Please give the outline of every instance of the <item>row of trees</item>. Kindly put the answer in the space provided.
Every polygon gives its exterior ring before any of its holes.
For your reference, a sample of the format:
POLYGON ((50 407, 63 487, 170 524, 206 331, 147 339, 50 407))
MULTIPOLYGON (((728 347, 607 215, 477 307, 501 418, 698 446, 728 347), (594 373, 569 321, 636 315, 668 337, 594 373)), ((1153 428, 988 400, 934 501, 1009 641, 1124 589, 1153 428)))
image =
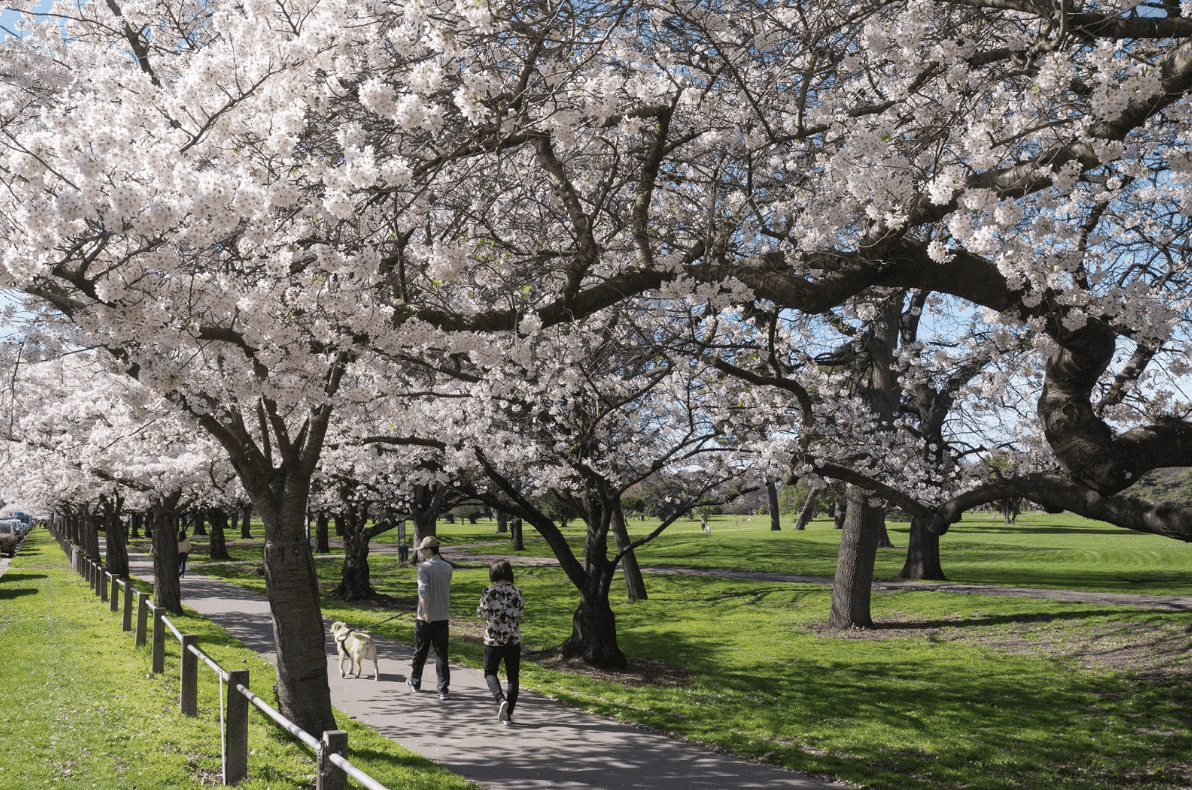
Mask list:
MULTIPOLYGON (((38 432, 18 379, 41 393, 100 392, 92 381, 37 385, 39 362, 74 354, 129 389, 135 425, 178 423, 159 447, 209 447, 263 519, 282 708, 311 732, 332 726, 313 562, 304 530, 314 494, 356 504, 359 526, 407 515, 424 531, 444 508, 473 497, 520 518, 548 540, 580 596, 569 650, 601 664, 622 662, 607 597, 614 567, 636 548, 624 538, 624 493, 663 470, 689 481, 672 517, 782 476, 816 488, 835 480, 847 505, 830 623, 868 625, 868 591, 886 503, 912 515, 913 574, 938 572, 938 539, 966 508, 1014 496, 1177 539, 1192 538, 1190 512, 1119 496, 1149 470, 1192 463, 1181 378, 1187 373, 1189 100, 1192 83, 1192 23, 1181 4, 876 0, 856 4, 451 2, 105 0, 62 4, 1 48, 0 286, 24 294, 27 326, 11 346, 10 436, 21 455, 70 452, 38 432), (583 557, 572 554, 542 496, 549 494, 589 526, 583 557)), ((122 478, 125 460, 72 462, 68 469, 122 478)))

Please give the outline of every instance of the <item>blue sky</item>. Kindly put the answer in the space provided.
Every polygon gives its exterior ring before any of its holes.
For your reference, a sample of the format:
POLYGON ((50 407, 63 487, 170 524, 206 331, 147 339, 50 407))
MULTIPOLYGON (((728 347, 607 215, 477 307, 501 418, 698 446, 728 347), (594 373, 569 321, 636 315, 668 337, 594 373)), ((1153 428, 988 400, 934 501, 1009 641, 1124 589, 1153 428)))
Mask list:
MULTIPOLYGON (((10 30, 14 29, 16 22, 19 20, 20 12, 14 11, 4 6, 0 11, 0 27, 10 30)), ((38 10, 48 10, 52 4, 49 0, 43 0, 38 6, 38 10)), ((0 29, 0 38, 7 37, 8 33, 0 29)))

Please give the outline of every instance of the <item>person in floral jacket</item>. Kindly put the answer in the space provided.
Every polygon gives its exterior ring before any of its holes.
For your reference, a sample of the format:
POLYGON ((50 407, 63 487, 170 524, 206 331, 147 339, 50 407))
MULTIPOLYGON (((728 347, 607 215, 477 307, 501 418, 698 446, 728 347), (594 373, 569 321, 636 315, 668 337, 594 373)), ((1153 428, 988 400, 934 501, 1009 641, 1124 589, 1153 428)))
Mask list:
POLYGON ((523 600, 521 590, 515 586, 512 567, 508 560, 501 559, 490 563, 490 585, 482 592, 477 611, 478 615, 486 620, 484 635, 484 674, 486 682, 498 705, 498 720, 506 725, 513 725, 513 713, 518 698, 521 649, 519 619, 523 611, 523 600), (507 679, 507 693, 503 694, 497 672, 503 660, 507 679))

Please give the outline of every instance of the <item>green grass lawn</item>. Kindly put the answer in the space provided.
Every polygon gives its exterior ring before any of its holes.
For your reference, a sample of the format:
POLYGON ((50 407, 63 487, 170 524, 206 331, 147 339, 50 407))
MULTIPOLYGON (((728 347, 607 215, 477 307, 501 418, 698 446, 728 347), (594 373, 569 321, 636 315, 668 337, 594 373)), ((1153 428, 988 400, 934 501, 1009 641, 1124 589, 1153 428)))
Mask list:
MULTIPOLYGON (((630 604, 614 593, 620 643, 634 665, 625 676, 597 677, 534 665, 523 666, 523 684, 578 706, 780 765, 873 788, 1053 788, 1076 790, 1172 790, 1192 786, 1192 640, 1192 615, 1094 604, 904 591, 876 594, 872 606, 878 629, 840 634, 824 630, 831 592, 824 586, 648 575, 649 600, 630 604)), ((990 520, 971 519, 946 537, 945 567, 956 580, 1056 586, 1081 578, 1085 588, 1123 590, 1119 578, 1174 578, 1187 567, 1185 545, 1084 524, 1023 522, 1016 532, 990 520), (1028 569, 1020 578, 1012 572, 1016 551, 1028 569)), ((683 522, 642 563, 735 567, 831 574, 836 532, 824 522, 803 533, 772 533, 753 522, 714 521, 712 538, 683 522)), ((528 601, 522 632, 529 650, 550 648, 567 638, 577 595, 558 569, 519 567, 516 575, 528 601)), ((452 525, 441 525, 448 558, 459 563, 453 582, 453 658, 478 667, 481 655, 473 607, 487 579, 484 562, 468 562, 464 544, 479 542, 471 527, 466 539, 452 540, 452 525)), ((414 571, 397 566, 392 555, 373 555, 373 582, 379 592, 408 599, 414 594, 414 571)), ((389 610, 325 599, 324 613, 365 628, 391 615, 389 610)), ((261 579, 248 567, 227 565, 207 570, 263 591, 261 579)), ((414 635, 404 618, 373 629, 408 644, 414 635)), ((321 584, 327 592, 338 582, 339 562, 329 559, 318 563, 321 584)), ((901 551, 889 550, 882 560, 891 577, 901 565, 901 551)), ((530 541, 529 550, 540 553, 541 541, 530 541)), ((1177 581, 1162 588, 1187 591, 1177 581)))
MULTIPOLYGON (((1059 601, 902 591, 874 594, 875 630, 831 633, 824 628, 831 590, 815 585, 647 575, 648 600, 630 604, 613 588, 620 644, 631 660, 631 673, 604 675, 524 664, 523 684, 583 708, 709 744, 733 753, 879 790, 926 788, 1105 790, 1184 790, 1192 785, 1192 614, 1059 601)), ((1027 515, 1008 527, 997 516, 969 515, 942 540, 943 568, 953 582, 1188 595, 1192 549, 1175 541, 1141 535, 1068 516, 1027 515)), ((713 517, 711 537, 683 520, 638 555, 642 564, 750 569, 831 576, 840 533, 821 520, 803 532, 770 532, 768 518, 713 517)), ((478 667, 481 655, 473 607, 487 580, 485 563, 468 561, 469 551, 490 553, 508 549, 492 522, 438 526, 446 557, 459 563, 453 583, 453 658, 478 667)), ((528 650, 551 648, 569 636, 577 595, 558 569, 520 566, 515 572, 528 602, 522 631, 528 650)), ((409 601, 414 591, 414 571, 397 565, 393 554, 372 554, 373 583, 379 592, 409 601)), ((326 598, 323 613, 365 629, 394 613, 373 603, 351 604, 326 598)), ((253 563, 204 565, 200 551, 195 568, 264 592, 253 563)), ((893 579, 904 561, 906 524, 889 524, 895 548, 880 551, 876 576, 893 579)), ((339 581, 340 561, 329 555, 317 563, 321 586, 328 593, 339 581)), ((373 630, 409 644, 414 636, 405 618, 381 624, 373 630)), ((526 555, 547 553, 545 544, 528 531, 526 555)), ((259 545, 238 547, 245 559, 260 559, 259 545)), ((649 521, 630 525, 637 535, 655 526, 649 521)), ((582 541, 582 528, 571 525, 572 540, 582 541)))
MULTIPOLYGON (((1192 546, 1172 539, 1133 532, 1069 514, 1024 513, 1014 525, 1005 525, 999 514, 969 513, 940 540, 942 567, 950 582, 1146 594, 1192 596, 1192 546)), ((805 531, 794 532, 787 517, 784 531, 770 531, 768 516, 713 516, 711 537, 701 532, 698 521, 680 520, 636 553, 643 565, 737 569, 833 577, 840 535, 829 519, 814 520, 805 531)), ((879 550, 874 578, 895 580, 904 562, 910 524, 891 521, 886 526, 894 548, 879 550)), ((551 556, 547 543, 526 532, 526 556, 551 556)), ((656 520, 630 520, 631 537, 645 536, 659 524, 656 520)), ((569 541, 577 555, 583 550, 583 526, 576 521, 568 529, 569 541)), ((494 546, 451 547, 453 526, 440 527, 450 550, 492 552, 494 546)), ((491 542, 496 538, 491 528, 480 538, 473 526, 462 543, 491 542)))
MULTIPOLYGON (((121 616, 95 597, 82 578, 66 568, 66 559, 45 529, 31 532, 0 584, 0 789, 83 788, 107 790, 196 790, 217 785, 221 776, 220 689, 213 671, 200 664, 198 717, 183 717, 178 708, 178 643, 167 646, 165 674, 152 675, 149 647, 135 647, 132 633, 121 631, 121 616)), ((339 726, 349 732, 350 760, 390 788, 419 788, 423 790, 474 790, 475 786, 338 713, 339 726)), ((314 758, 310 751, 252 707, 249 730, 249 778, 236 786, 247 790, 307 790, 314 787, 314 758)), ((274 667, 208 621, 193 614, 170 618, 182 632, 197 634, 200 648, 226 669, 249 668, 252 690, 276 708, 274 667)))

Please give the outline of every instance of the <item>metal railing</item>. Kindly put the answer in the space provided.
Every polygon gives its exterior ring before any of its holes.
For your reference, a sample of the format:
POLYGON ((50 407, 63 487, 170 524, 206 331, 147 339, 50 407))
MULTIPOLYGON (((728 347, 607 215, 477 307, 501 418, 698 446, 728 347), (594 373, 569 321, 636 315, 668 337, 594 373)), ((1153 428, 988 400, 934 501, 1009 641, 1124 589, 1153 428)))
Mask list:
POLYGON ((198 712, 198 666, 200 662, 207 665, 217 675, 221 694, 222 777, 224 785, 235 784, 248 776, 248 735, 249 703, 314 751, 316 762, 316 790, 346 790, 348 776, 368 790, 390 790, 347 760, 347 732, 339 730, 324 731, 321 740, 310 734, 251 692, 248 669, 226 670, 199 649, 196 635, 182 633, 150 599, 148 594, 136 588, 131 581, 122 579, 104 570, 101 564, 86 558, 78 547, 62 536, 54 534, 60 545, 70 559, 72 568, 82 576, 96 595, 108 602, 113 613, 121 610, 118 601, 123 591, 122 630, 133 631, 133 609, 137 612, 134 641, 135 646, 143 646, 150 637, 148 623, 152 616, 151 666, 154 674, 164 673, 167 628, 180 644, 180 679, 179 708, 183 715, 196 716, 198 712), (223 693, 224 683, 229 691, 225 697, 223 693))

